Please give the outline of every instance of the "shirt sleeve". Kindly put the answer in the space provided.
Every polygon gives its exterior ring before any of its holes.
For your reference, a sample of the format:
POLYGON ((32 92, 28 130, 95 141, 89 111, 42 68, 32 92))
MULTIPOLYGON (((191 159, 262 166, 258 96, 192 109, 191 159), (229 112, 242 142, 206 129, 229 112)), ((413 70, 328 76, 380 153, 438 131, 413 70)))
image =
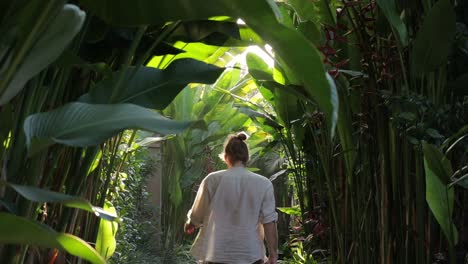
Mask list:
POLYGON ((273 222, 276 222, 278 217, 276 210, 275 204, 275 200, 273 188, 273 185, 270 183, 264 195, 261 208, 262 220, 262 224, 273 222))
POLYGON ((210 199, 206 181, 206 179, 204 179, 201 183, 197 192, 197 194, 193 204, 187 215, 187 222, 196 225, 201 225, 203 222, 204 217, 208 212, 210 199))

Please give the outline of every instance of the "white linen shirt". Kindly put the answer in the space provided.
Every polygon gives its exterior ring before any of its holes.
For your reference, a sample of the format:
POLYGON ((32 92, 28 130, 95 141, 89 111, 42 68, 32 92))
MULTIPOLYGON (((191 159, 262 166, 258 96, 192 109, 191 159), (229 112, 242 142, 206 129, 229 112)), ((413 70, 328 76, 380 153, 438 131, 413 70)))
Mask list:
POLYGON ((231 167, 230 169, 214 172, 205 177, 200 186, 193 205, 187 216, 189 221, 195 225, 201 225, 200 231, 191 249, 191 253, 197 260, 233 264, 249 264, 262 259, 266 259, 265 253, 263 228, 262 224, 277 221, 277 214, 275 210, 275 204, 273 186, 269 179, 249 171, 243 167, 231 167))

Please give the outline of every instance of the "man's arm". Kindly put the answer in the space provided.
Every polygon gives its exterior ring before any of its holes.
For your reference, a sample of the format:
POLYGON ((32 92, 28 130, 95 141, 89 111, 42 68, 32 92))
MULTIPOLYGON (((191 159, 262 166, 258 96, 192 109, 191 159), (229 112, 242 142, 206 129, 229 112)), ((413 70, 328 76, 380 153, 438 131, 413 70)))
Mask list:
POLYGON ((192 206, 187 215, 187 221, 184 226, 184 232, 188 234, 193 234, 197 226, 201 225, 204 217, 208 210, 209 206, 209 196, 205 180, 203 180, 198 190, 196 197, 192 206))
POLYGON ((267 240, 268 256, 268 264, 275 264, 277 263, 278 255, 278 243, 277 226, 276 222, 269 222, 271 223, 267 223, 263 224, 265 236, 266 242, 267 240))

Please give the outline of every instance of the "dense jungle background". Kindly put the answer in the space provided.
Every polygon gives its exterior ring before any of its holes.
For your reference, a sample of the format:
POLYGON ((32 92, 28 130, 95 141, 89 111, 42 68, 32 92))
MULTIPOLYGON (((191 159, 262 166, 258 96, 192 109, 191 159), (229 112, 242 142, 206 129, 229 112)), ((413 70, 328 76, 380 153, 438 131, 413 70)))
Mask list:
POLYGON ((194 236, 184 236, 182 226, 198 186, 205 175, 225 166, 218 155, 227 134, 242 131, 248 132, 251 155, 249 169, 267 177, 273 182, 279 215, 280 263, 412 263, 468 263, 468 2, 461 0, 216 0, 136 0, 132 1, 116 0, 0 0, 0 263, 195 263, 188 251, 194 236))

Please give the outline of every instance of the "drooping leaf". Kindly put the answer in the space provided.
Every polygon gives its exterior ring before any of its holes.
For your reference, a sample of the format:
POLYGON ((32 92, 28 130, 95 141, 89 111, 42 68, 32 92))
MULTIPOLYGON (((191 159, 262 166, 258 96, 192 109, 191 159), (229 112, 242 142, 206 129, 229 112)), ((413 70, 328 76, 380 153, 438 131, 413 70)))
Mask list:
POLYGON ((56 59, 57 59, 68 44, 80 30, 85 19, 85 13, 76 6, 70 4, 66 4, 61 11, 53 20, 25 57, 21 64, 6 87, 4 91, 0 96, 0 106, 6 103, 22 90, 27 81, 36 75, 56 59))
POLYGON ((401 42, 402 46, 407 46, 408 44, 408 35, 407 31, 406 26, 400 17, 399 13, 398 15, 396 4, 394 0, 377 0, 377 3, 380 8, 384 14, 391 26, 395 29, 398 34, 399 40, 401 42))
POLYGON ((42 203, 48 202, 55 203, 60 203, 68 207, 81 209, 93 213, 97 216, 107 220, 112 221, 117 220, 118 216, 114 213, 109 213, 105 212, 102 208, 91 205, 91 203, 86 200, 82 198, 61 193, 45 190, 32 186, 19 185, 10 183, 0 180, 0 185, 5 185, 13 189, 25 198, 31 201, 42 203))
POLYGON ((173 62, 164 70, 148 67, 130 67, 124 72, 117 72, 100 82, 87 94, 82 97, 80 101, 96 104, 110 103, 114 85, 121 75, 124 74, 124 88, 122 94, 116 97, 112 103, 130 103, 139 105, 144 107, 161 110, 167 107, 168 104, 176 97, 178 93, 190 83, 202 83, 207 84, 215 82, 224 69, 216 66, 192 59, 181 59, 173 62))
POLYGON ((166 118, 154 111, 132 104, 112 104, 108 105, 98 104, 76 103, 71 103, 49 112, 34 114, 25 119, 24 128, 29 149, 32 154, 54 143, 83 147, 100 144, 108 138, 123 130, 132 128, 145 130, 157 133, 166 134, 176 134, 193 125, 203 125, 203 122, 190 122, 174 121, 166 118))
MULTIPOLYGON (((107 260, 112 256, 115 251, 116 247, 116 240, 115 238, 118 227, 118 223, 116 222, 105 221, 101 219, 100 221, 97 238, 96 243, 96 251, 98 251, 102 257, 103 257, 107 260)), ((105 212, 108 212, 112 214, 116 214, 116 210, 114 206, 108 201, 106 201, 103 208, 105 212)))
POLYGON ((454 203, 454 189, 448 187, 447 177, 452 176, 452 169, 450 163, 440 151, 434 146, 427 143, 423 142, 424 164, 426 183, 426 200, 434 216, 446 237, 451 243, 456 244, 458 239, 457 229, 452 222, 452 215, 454 203))
POLYGON ((422 25, 417 33, 410 55, 414 74, 421 74, 435 70, 438 66, 442 65, 446 62, 455 34, 455 19, 456 15, 450 0, 440 0, 435 3, 426 16, 422 25))
POLYGON ((49 227, 25 218, 6 213, 0 212, 0 243, 5 244, 10 244, 31 245, 64 250, 73 255, 89 261, 95 264, 104 264, 105 260, 88 244, 84 241, 77 237, 66 233, 59 233, 50 228, 49 227))

